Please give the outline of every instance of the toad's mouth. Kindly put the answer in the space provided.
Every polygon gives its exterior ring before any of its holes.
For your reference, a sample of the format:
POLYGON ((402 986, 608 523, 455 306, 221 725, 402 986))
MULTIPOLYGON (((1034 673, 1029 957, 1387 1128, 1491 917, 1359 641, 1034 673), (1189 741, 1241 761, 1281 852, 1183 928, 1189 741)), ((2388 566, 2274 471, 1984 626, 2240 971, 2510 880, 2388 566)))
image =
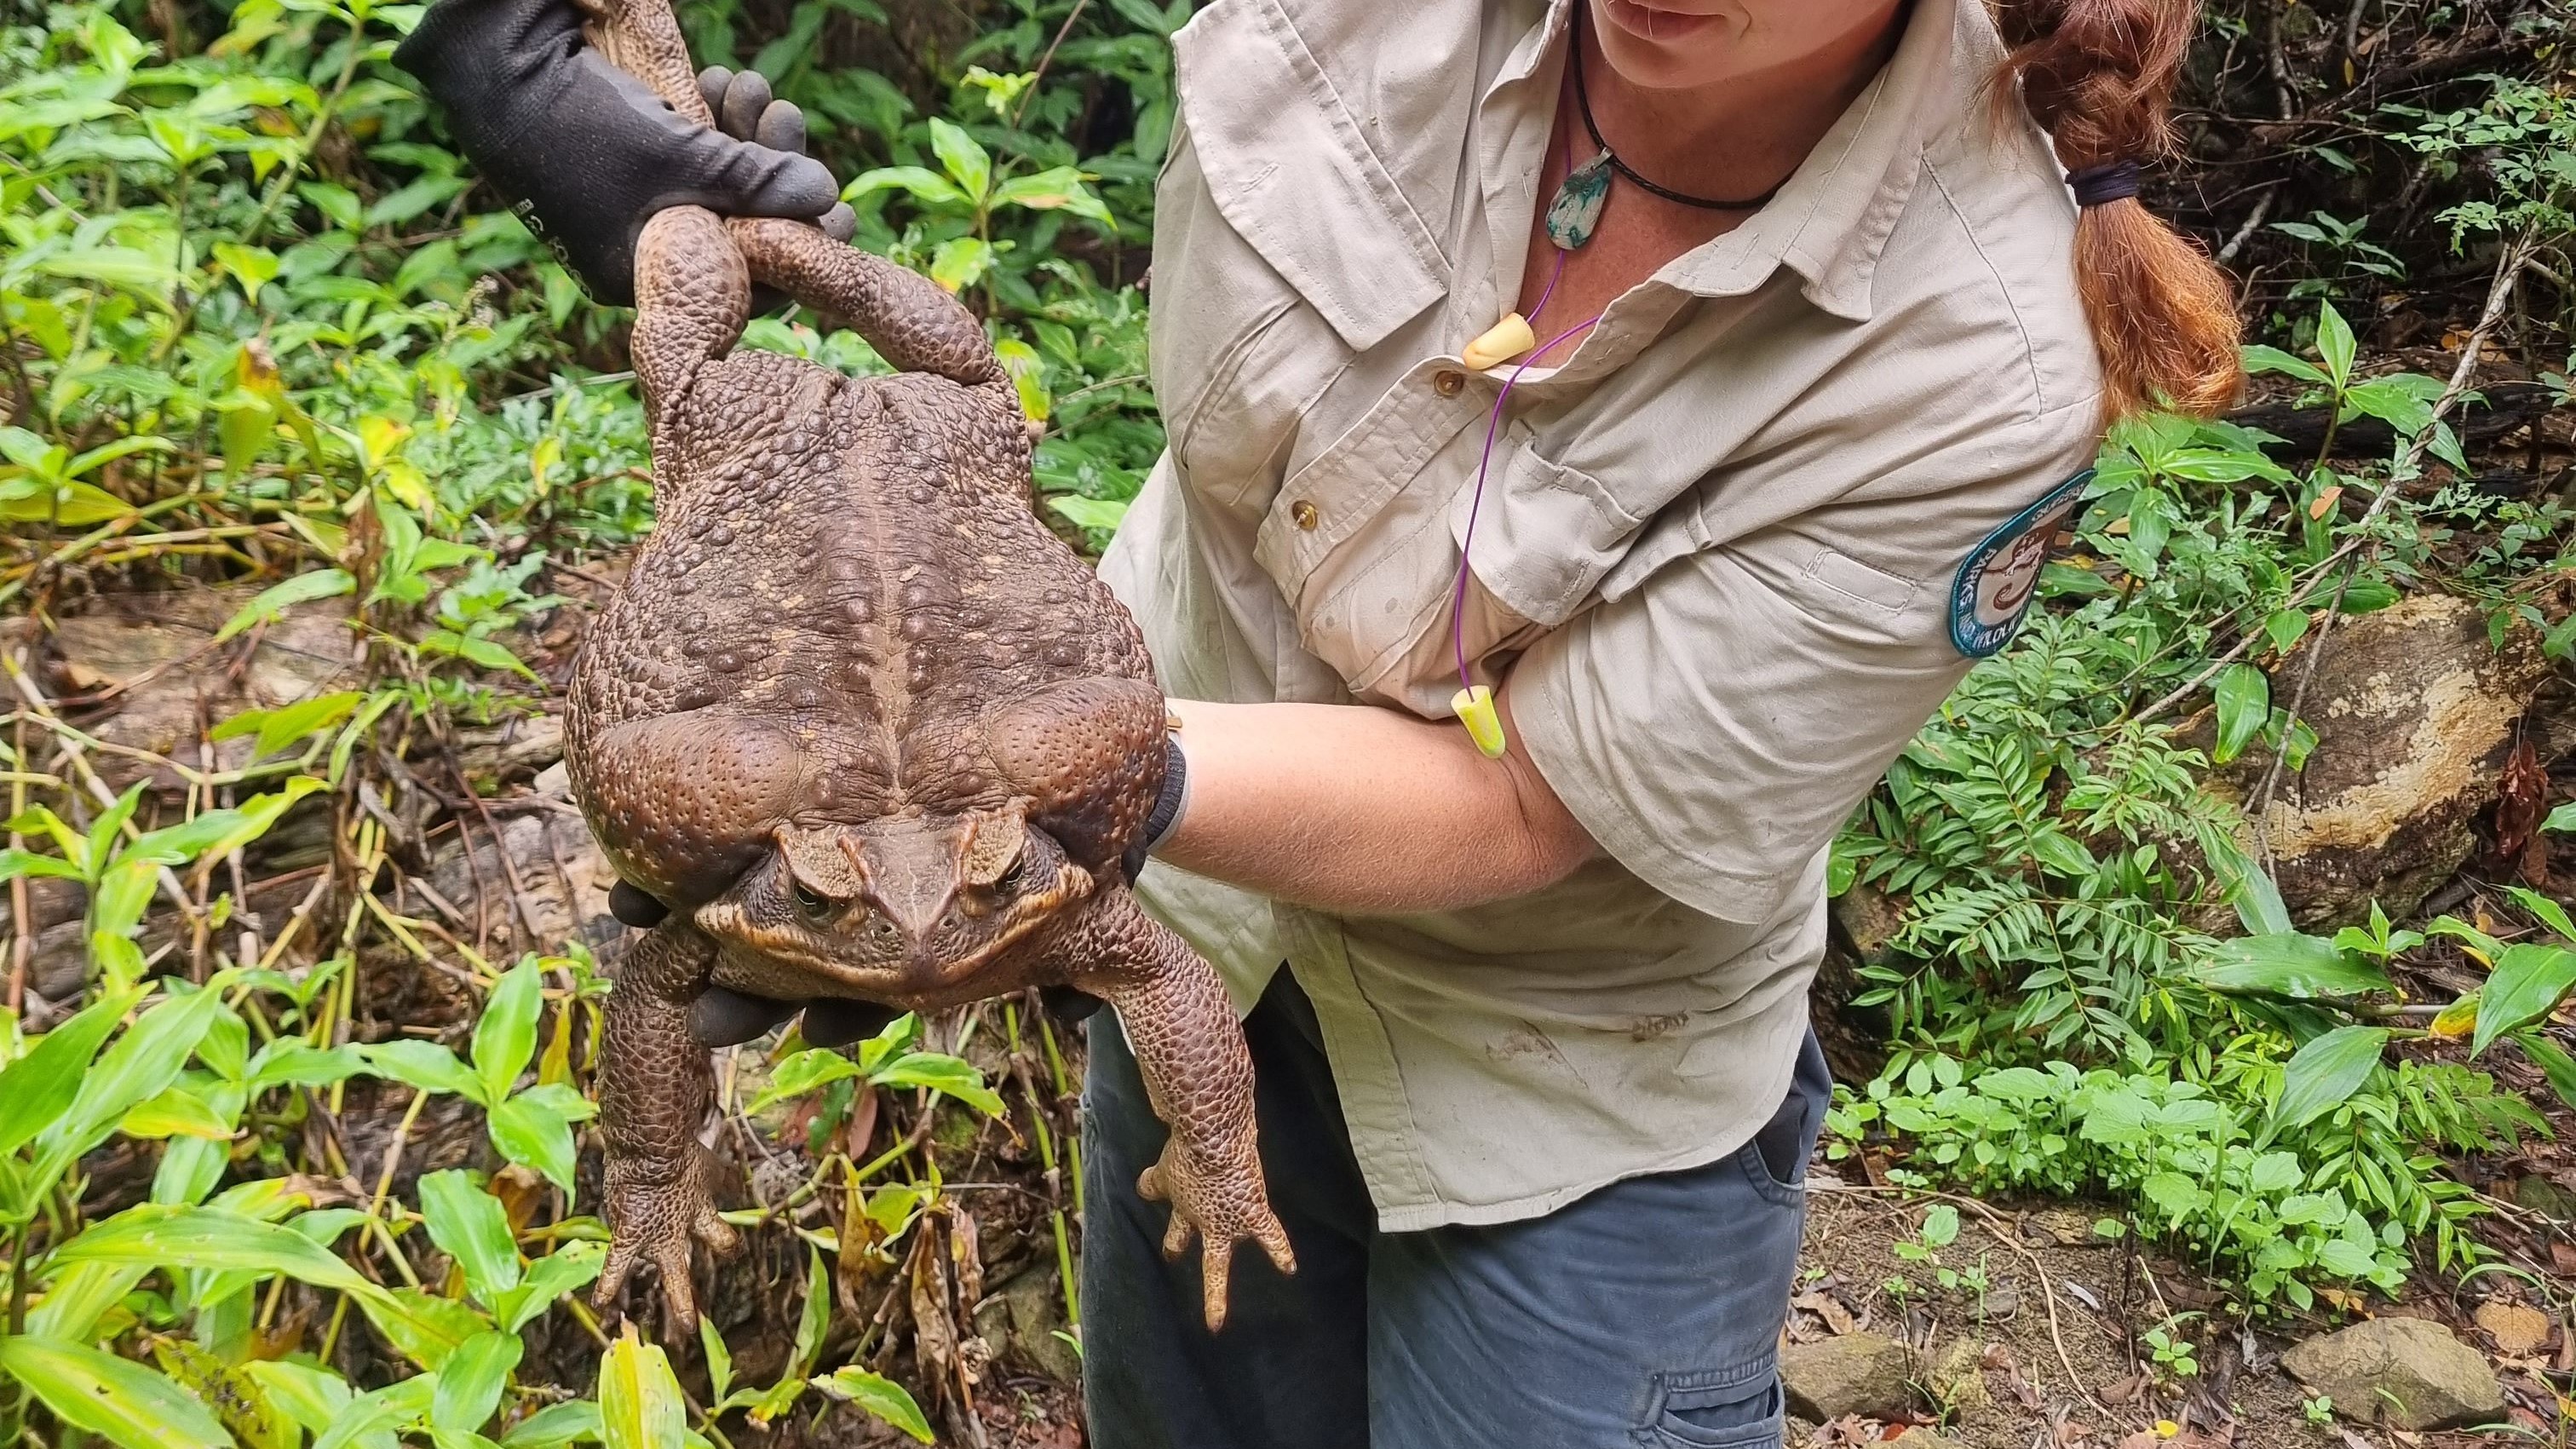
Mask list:
POLYGON ((799 997, 844 997, 900 1006, 940 1004, 1024 941, 1094 893, 1096 882, 1090 872, 1058 856, 1043 880, 1017 882, 1015 893, 1000 900, 969 891, 919 930, 908 930, 885 913, 853 900, 821 922, 776 907, 778 897, 791 895, 774 863, 754 870, 739 887, 696 910, 695 924, 722 946, 727 959, 717 974, 764 994, 799 997))

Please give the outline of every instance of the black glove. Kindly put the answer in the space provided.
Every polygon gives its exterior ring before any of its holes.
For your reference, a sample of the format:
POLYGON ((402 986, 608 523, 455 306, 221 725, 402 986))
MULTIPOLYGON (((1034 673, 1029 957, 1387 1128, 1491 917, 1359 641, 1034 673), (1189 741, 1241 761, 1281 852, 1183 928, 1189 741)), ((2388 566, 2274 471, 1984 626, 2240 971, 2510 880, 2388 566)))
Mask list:
POLYGON ((631 303, 635 244, 645 221, 664 207, 697 204, 725 214, 819 220, 836 207, 839 186, 824 165, 800 154, 804 124, 792 105, 772 103, 758 75, 722 76, 720 115, 756 142, 680 119, 644 82, 615 67, 583 41, 582 14, 570 0, 439 0, 394 54, 395 63, 419 79, 467 156, 514 204, 514 210, 601 302, 631 303))

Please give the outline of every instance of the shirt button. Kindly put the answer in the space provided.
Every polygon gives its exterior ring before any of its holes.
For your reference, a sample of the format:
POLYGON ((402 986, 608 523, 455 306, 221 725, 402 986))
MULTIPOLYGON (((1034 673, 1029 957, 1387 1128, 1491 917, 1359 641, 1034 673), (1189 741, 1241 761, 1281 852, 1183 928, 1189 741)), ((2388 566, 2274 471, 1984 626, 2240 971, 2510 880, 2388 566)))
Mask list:
POLYGON ((1319 517, 1319 511, 1310 500, 1300 499, 1293 503, 1290 511, 1292 520, 1298 529, 1310 531, 1316 527, 1319 517))
POLYGON ((1464 374, 1455 370, 1441 370, 1434 375, 1432 382, 1435 392, 1441 397, 1454 397, 1460 394, 1465 384, 1464 374))

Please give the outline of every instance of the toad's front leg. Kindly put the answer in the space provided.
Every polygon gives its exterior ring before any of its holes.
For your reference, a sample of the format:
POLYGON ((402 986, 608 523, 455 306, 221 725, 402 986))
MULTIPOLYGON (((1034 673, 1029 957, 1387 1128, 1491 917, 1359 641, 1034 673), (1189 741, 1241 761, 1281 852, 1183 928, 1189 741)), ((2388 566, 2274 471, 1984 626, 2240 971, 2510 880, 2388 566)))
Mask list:
POLYGON ((1177 934, 1144 914, 1126 890, 1113 890, 1095 901, 1063 949, 1072 984, 1113 1004, 1138 1063, 1154 1111, 1172 1132, 1161 1159, 1139 1179, 1142 1196, 1171 1202, 1174 1214, 1163 1247, 1176 1258, 1195 1234, 1202 1240, 1204 1317, 1211 1331, 1222 1327, 1227 1314, 1229 1268, 1235 1244, 1246 1237, 1258 1243, 1281 1273, 1295 1272, 1294 1254, 1284 1230, 1267 1201, 1257 1143, 1251 1061, 1233 1007, 1214 969, 1177 934))
POLYGON ((606 1147, 606 1213, 614 1240, 593 1301, 603 1309, 613 1308, 633 1267, 645 1261, 657 1268, 672 1333, 686 1334, 697 1322, 691 1278, 692 1238, 724 1256, 736 1250, 739 1238, 712 1210, 703 1177, 703 1154, 695 1135, 707 1112, 712 1086, 707 1053, 688 1030, 687 1006, 707 985, 716 950, 705 936, 676 916, 657 926, 625 956, 604 1010, 600 1095, 606 1147))

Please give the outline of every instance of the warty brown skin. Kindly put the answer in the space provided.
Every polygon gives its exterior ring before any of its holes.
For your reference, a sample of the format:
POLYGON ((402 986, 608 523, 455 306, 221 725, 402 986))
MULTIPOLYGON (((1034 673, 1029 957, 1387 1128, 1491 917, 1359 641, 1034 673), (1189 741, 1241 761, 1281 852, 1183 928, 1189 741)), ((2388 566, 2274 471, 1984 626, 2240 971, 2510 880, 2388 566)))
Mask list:
MULTIPOLYGON (((1264 1193, 1254 1134, 1250 1064, 1228 997, 1210 964, 1136 906, 1120 866, 1162 783, 1167 710, 1133 619, 1031 509, 1028 436, 1011 386, 973 315, 924 278, 796 224, 676 208, 649 223, 638 247, 633 357, 651 427, 658 523, 575 663, 566 752, 576 799, 620 874, 674 909, 627 957, 606 1006, 601 1081, 612 1247, 597 1296, 612 1305, 637 1263, 657 1268, 673 1334, 694 1327, 690 1242, 731 1252, 735 1235, 712 1214, 696 1134, 711 1100, 707 1053, 688 1034, 687 1005, 711 984, 779 999, 850 998, 924 1011, 1040 985, 1075 985, 1116 1007, 1172 1140, 1139 1189, 1174 1206, 1167 1252, 1202 1239, 1207 1322, 1221 1327, 1233 1245, 1250 1237, 1284 1273, 1294 1258, 1264 1193), (855 327, 900 373, 859 381, 784 355, 735 351, 756 280, 855 327)), ((708 118, 665 0, 593 0, 593 39, 688 116, 708 118)))

